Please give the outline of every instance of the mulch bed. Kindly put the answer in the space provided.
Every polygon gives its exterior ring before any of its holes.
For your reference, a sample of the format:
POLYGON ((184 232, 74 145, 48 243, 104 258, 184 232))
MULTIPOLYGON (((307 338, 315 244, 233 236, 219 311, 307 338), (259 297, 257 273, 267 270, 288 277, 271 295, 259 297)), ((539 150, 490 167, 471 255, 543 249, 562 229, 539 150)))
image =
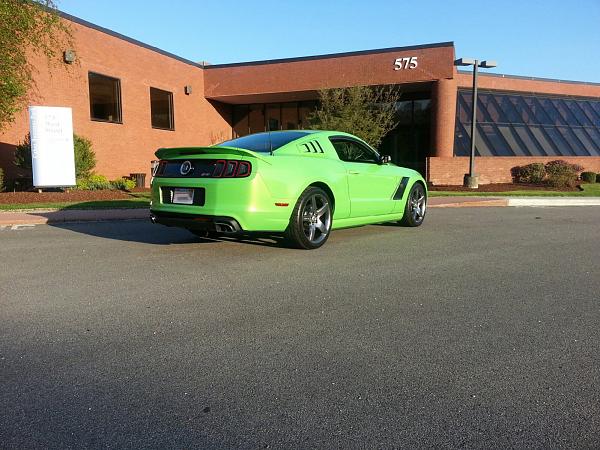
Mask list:
POLYGON ((472 189, 461 186, 451 185, 437 185, 428 187, 430 191, 442 191, 465 192, 472 192, 476 191, 483 192, 495 192, 518 191, 524 190, 539 191, 554 191, 575 192, 581 190, 577 187, 556 188, 543 184, 515 183, 495 183, 493 184, 488 184, 482 185, 481 183, 477 189, 472 189))
MULTIPOLYGON (((93 191, 73 190, 68 192, 8 192, 0 193, 0 204, 13 204, 63 202, 83 202, 92 201, 113 200, 132 199, 128 192, 116 190, 99 190, 93 191)), ((134 192, 145 192, 150 191, 147 189, 134 189, 134 192)))

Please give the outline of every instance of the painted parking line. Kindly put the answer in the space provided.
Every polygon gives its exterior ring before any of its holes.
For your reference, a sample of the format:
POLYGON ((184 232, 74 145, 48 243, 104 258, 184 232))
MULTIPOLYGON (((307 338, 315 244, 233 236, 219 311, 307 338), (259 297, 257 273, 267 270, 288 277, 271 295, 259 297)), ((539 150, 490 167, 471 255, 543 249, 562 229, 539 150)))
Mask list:
POLYGON ((17 224, 13 225, 0 225, 0 231, 5 231, 3 230, 12 231, 21 231, 33 229, 36 225, 37 224, 17 224))
POLYGON ((508 206, 561 206, 559 207, 568 206, 600 206, 600 198, 595 197, 581 198, 566 198, 556 197, 552 198, 508 198, 508 206))

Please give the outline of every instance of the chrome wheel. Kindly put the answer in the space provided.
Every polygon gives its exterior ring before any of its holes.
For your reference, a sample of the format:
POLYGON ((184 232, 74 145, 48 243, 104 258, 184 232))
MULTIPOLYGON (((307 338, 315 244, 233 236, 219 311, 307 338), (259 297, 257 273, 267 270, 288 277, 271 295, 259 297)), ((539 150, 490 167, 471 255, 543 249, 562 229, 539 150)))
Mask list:
POLYGON ((411 191, 410 196, 408 200, 409 204, 409 212, 414 222, 418 223, 422 222, 425 216, 426 208, 426 196, 423 188, 420 184, 416 184, 414 188, 411 191))
POLYGON ((302 209, 302 226, 304 234, 309 242, 313 245, 318 245, 326 239, 330 229, 331 223, 331 208, 327 197, 317 192, 309 196, 302 209))

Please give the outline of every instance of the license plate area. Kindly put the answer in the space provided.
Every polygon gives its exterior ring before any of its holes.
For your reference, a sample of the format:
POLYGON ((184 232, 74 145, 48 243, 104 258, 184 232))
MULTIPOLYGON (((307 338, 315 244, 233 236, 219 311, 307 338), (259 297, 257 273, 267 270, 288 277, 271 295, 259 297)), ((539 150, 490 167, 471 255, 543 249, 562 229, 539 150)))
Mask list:
POLYGON ((166 187, 162 187, 162 202, 165 204, 188 205, 203 206, 205 202, 205 188, 184 188, 166 187))
POLYGON ((173 204, 185 204, 189 205, 193 204, 194 194, 194 189, 185 189, 175 188, 171 190, 172 195, 171 200, 173 204))

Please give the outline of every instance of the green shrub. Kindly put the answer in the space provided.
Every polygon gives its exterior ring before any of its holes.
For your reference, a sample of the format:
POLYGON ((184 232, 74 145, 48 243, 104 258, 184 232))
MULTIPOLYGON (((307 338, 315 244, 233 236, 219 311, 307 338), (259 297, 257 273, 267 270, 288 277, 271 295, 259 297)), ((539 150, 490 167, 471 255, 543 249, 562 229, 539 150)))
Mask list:
POLYGON ((76 177, 80 177, 84 178, 90 176, 96 165, 96 160, 95 153, 93 150, 91 141, 83 137, 73 134, 74 144, 74 153, 76 177))
POLYGON ((30 134, 28 133, 25 137, 24 141, 19 143, 16 147, 14 157, 14 164, 18 167, 28 170, 32 170, 31 155, 31 147, 30 134))
POLYGON ((577 181, 578 173, 584 168, 576 164, 572 164, 562 160, 556 160, 546 163, 545 168, 548 176, 547 180, 549 185, 555 187, 574 187, 577 181))
MULTIPOLYGON (((96 164, 95 154, 92 148, 91 141, 83 137, 73 134, 74 144, 74 150, 75 170, 77 178, 87 178, 92 172, 96 164)), ((14 162, 15 165, 24 169, 31 170, 31 145, 30 136, 28 133, 23 141, 16 146, 14 162)))
POLYGON ((596 183, 600 183, 600 174, 599 172, 596 176, 596 183))
POLYGON ((588 183, 595 183, 596 181, 597 175, 595 172, 585 171, 586 172, 582 172, 580 176, 581 180, 588 183))
POLYGON ((111 188, 111 184, 105 176, 96 174, 92 174, 87 177, 77 179, 77 189, 82 190, 98 190, 109 189, 111 188))
POLYGON ((2 192, 5 190, 4 177, 4 172, 2 168, 0 168, 0 192, 2 192))
POLYGON ((574 187, 577 183, 577 175, 562 174, 560 175, 552 175, 548 177, 547 182, 551 187, 559 188, 570 187, 574 187))
POLYGON ((554 160, 546 163, 545 168, 548 175, 554 174, 575 173, 581 172, 583 169, 583 167, 577 164, 571 164, 566 161, 562 160, 554 160))
POLYGON ((135 181, 128 178, 118 178, 120 179, 115 179, 110 182, 112 189, 124 190, 129 191, 136 187, 136 183, 135 181))
POLYGON ((546 175, 545 167, 543 163, 533 163, 523 166, 517 166, 512 168, 511 171, 512 175, 516 182, 529 183, 541 183, 544 179, 546 175))

